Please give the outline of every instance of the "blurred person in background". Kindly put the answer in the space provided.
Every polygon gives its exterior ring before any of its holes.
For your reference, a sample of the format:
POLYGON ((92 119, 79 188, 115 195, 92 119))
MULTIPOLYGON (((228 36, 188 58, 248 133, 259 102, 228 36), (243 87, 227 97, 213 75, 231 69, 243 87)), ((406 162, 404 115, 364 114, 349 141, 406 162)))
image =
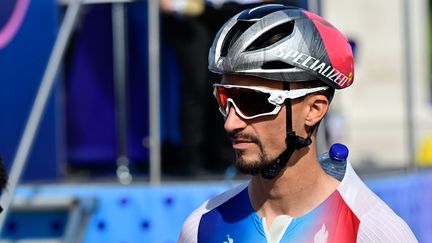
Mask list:
POLYGON ((174 150, 163 154, 173 154, 164 160, 164 169, 172 174, 188 176, 196 175, 202 171, 204 157, 203 136, 205 129, 206 102, 205 91, 208 87, 206 57, 210 38, 204 25, 199 19, 204 11, 204 2, 200 0, 160 0, 160 7, 163 15, 162 24, 163 39, 174 52, 174 56, 180 72, 179 109, 179 116, 180 143, 178 148, 170 148, 174 150))
POLYGON ((321 166, 317 159, 316 136, 319 124, 326 114, 335 91, 349 87, 354 81, 354 62, 351 48, 345 37, 333 26, 320 16, 302 9, 278 4, 270 4, 243 11, 230 19, 217 34, 209 53, 209 70, 223 75, 220 83, 214 85, 214 93, 225 120, 224 127, 230 138, 236 154, 235 166, 238 170, 252 176, 249 181, 207 201, 189 216, 183 226, 179 242, 337 242, 418 242, 406 223, 397 215, 362 182, 348 161, 341 182, 329 175, 321 166))
MULTIPOLYGON (((217 75, 209 72, 207 68, 207 55, 213 37, 226 20, 239 11, 257 6, 263 2, 277 2, 270 0, 160 0, 160 6, 163 17, 163 38, 174 51, 180 73, 180 126, 181 143, 178 150, 174 149, 174 156, 164 159, 164 167, 171 173, 188 176, 207 174, 208 172, 217 173, 223 172, 235 156, 223 131, 223 122, 219 117, 212 99, 207 94, 212 89, 209 80, 220 79, 217 75)), ((300 1, 289 1, 291 5, 296 5, 300 1)))

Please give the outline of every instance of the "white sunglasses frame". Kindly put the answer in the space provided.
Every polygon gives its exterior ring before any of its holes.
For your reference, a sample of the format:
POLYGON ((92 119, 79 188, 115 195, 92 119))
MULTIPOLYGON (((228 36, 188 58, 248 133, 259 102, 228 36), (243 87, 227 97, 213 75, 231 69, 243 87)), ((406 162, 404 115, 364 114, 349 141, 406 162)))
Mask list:
POLYGON ((294 99, 302 97, 307 95, 313 93, 326 90, 330 87, 326 86, 322 86, 313 88, 306 88, 290 90, 277 90, 251 86, 247 86, 224 84, 214 84, 213 87, 214 89, 213 94, 217 100, 217 96, 215 87, 234 88, 240 88, 252 90, 264 93, 270 94, 268 101, 270 104, 275 105, 275 109, 273 111, 259 114, 252 116, 245 116, 237 106, 232 98, 227 98, 227 105, 225 111, 220 106, 218 101, 219 110, 225 119, 228 116, 230 107, 230 102, 238 115, 244 119, 248 120, 253 119, 258 117, 274 115, 278 114, 281 108, 281 104, 283 104, 286 99, 294 99))

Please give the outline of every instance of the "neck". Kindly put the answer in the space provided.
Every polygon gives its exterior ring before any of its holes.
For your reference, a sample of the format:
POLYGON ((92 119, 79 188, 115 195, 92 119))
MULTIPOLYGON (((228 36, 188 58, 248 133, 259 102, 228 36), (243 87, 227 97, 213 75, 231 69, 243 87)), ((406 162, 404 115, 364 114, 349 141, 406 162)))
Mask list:
POLYGON ((305 148, 295 151, 288 162, 286 167, 281 172, 279 176, 271 180, 266 179, 259 175, 252 177, 249 187, 249 195, 254 208, 260 216, 265 217, 268 225, 270 225, 273 219, 279 215, 288 215, 292 217, 297 217, 302 216, 316 207, 335 191, 339 183, 337 180, 327 175, 321 168, 316 158, 316 151, 312 148, 314 144, 305 148))

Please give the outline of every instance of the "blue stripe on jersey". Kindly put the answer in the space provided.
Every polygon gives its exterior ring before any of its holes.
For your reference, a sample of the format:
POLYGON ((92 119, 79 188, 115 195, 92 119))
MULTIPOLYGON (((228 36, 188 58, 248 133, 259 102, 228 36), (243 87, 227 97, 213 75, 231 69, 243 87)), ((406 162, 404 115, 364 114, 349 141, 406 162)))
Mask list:
POLYGON ((266 241, 265 235, 262 226, 261 219, 258 217, 253 209, 249 199, 247 187, 245 189, 221 205, 203 215, 200 221, 198 232, 198 242, 207 243, 218 243, 225 242, 227 243, 236 242, 234 243, 243 242, 265 243, 266 241))

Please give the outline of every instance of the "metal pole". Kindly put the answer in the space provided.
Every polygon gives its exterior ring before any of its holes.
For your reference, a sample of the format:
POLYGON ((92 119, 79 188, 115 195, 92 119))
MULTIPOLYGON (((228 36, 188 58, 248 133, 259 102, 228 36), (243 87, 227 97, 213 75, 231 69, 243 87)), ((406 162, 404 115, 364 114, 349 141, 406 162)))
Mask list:
POLYGON ((413 80, 412 73, 412 67, 411 44, 411 35, 410 31, 411 27, 411 9, 410 0, 403 0, 403 26, 402 39, 404 42, 404 59, 405 81, 405 85, 406 105, 405 103, 406 115, 407 143, 409 159, 408 170, 412 171, 416 170, 415 157, 415 148, 414 125, 413 105, 412 98, 413 100, 412 91, 413 80))
POLYGON ((127 65, 127 51, 126 30, 127 26, 126 21, 126 9, 124 3, 112 3, 112 19, 113 37, 114 71, 115 93, 116 121, 118 153, 117 162, 117 178, 121 184, 130 184, 132 181, 132 177, 129 168, 129 160, 127 154, 127 101, 126 97, 127 89, 126 85, 127 77, 126 67, 127 65))
POLYGON ((307 2, 308 6, 308 10, 317 14, 320 15, 322 14, 321 7, 321 0, 308 0, 307 2))
POLYGON ((150 184, 157 185, 161 183, 161 160, 160 137, 160 104, 159 100, 160 94, 160 82, 159 63, 160 65, 159 56, 159 0, 148 0, 148 12, 149 44, 149 90, 150 130, 150 184))
MULTIPOLYGON (((316 149, 319 157, 322 153, 323 153, 328 151, 328 147, 332 145, 331 144, 327 144, 328 139, 327 138, 325 130, 328 125, 328 119, 332 114, 332 109, 328 110, 328 114, 323 120, 320 125, 321 129, 318 129, 317 136, 316 141, 317 139, 316 145, 316 149)), ((322 15, 321 1, 319 0, 308 0, 307 2, 308 6, 308 10, 315 13, 319 15, 322 15)))
POLYGON ((25 129, 20 141, 16 155, 13 161, 11 170, 9 174, 9 183, 7 189, 3 191, 3 193, 0 199, 0 203, 4 209, 4 211, 0 216, 0 228, 2 230, 8 213, 13 196, 27 162, 34 140, 37 131, 49 97, 54 84, 56 75, 68 44, 78 16, 81 5, 81 0, 72 0, 69 4, 52 51, 49 60, 48 64, 43 77, 29 116, 25 129))

